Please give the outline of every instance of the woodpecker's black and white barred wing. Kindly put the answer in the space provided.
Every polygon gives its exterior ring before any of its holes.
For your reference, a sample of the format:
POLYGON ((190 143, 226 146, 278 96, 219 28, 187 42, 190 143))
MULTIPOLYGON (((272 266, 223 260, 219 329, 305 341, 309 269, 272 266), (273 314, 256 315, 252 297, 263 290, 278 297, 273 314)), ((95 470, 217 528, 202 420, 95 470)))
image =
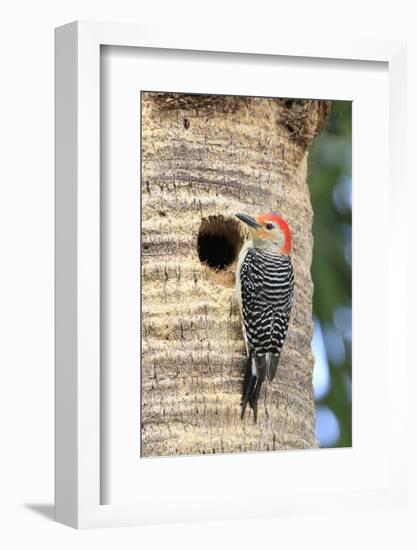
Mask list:
POLYGON ((269 381, 274 378, 278 365, 280 354, 286 338, 292 305, 294 281, 291 259, 288 255, 279 255, 251 247, 247 253, 240 269, 240 286, 243 322, 246 342, 248 350, 248 364, 245 376, 242 401, 242 417, 245 410, 246 404, 249 402, 254 411, 256 421, 257 401, 261 385, 267 375, 269 381))
POLYGON ((267 353, 280 354, 286 337, 292 304, 294 282, 292 265, 290 257, 286 255, 278 255, 253 248, 248 251, 242 265, 240 274, 241 288, 242 312, 245 331, 247 340, 250 350, 261 356, 267 353))

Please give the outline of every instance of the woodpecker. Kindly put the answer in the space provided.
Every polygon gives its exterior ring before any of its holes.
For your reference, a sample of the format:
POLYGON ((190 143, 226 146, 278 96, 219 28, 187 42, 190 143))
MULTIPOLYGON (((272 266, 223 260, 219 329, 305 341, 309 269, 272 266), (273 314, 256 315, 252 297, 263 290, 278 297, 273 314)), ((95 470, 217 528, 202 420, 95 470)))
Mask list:
POLYGON ((266 377, 272 381, 276 373, 280 356, 287 333, 293 299, 294 279, 291 258, 291 234, 287 223, 274 213, 265 213, 253 218, 246 214, 236 214, 236 217, 248 226, 250 237, 244 244, 239 255, 236 276, 236 288, 242 320, 242 325, 247 354, 247 360, 243 386, 241 419, 243 420, 247 404, 252 408, 255 422, 257 421, 258 400, 262 384, 266 377))

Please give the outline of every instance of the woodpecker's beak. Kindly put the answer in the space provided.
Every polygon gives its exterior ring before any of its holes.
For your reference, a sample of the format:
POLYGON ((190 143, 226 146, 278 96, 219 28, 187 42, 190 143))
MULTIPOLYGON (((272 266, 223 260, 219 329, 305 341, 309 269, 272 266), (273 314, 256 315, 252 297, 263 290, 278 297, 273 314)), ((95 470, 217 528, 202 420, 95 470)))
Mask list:
POLYGON ((250 216, 246 214, 245 214, 240 213, 236 214, 236 217, 249 226, 254 228, 257 229, 261 228, 262 226, 255 221, 255 219, 250 216))

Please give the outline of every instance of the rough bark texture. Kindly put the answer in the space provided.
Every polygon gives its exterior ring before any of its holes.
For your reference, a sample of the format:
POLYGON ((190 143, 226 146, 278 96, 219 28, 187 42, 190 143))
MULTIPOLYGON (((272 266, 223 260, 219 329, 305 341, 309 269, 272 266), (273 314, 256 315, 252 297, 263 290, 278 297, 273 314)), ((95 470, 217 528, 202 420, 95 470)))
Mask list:
POLYGON ((330 108, 329 102, 309 100, 290 100, 152 93, 142 94, 142 456, 152 456, 310 448, 316 446, 314 404, 312 386, 313 359, 311 350, 313 289, 310 271, 312 256, 312 212, 306 180, 308 146, 324 125, 330 108), (245 349, 234 286, 237 257, 244 238, 244 230, 234 217, 235 212, 254 214, 272 210, 288 221, 293 235, 293 263, 295 275, 295 297, 290 326, 276 378, 272 384, 265 383, 260 396, 258 423, 254 424, 251 412, 240 420, 240 402, 245 360, 245 349), (215 255, 225 249, 220 270, 207 265, 220 260, 215 255))

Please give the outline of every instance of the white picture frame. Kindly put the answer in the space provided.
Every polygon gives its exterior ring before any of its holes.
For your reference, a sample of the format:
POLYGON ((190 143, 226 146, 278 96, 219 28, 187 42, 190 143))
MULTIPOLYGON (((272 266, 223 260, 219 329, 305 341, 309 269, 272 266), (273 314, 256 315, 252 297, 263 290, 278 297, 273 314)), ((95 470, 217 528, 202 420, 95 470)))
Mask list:
MULTIPOLYGON (((406 222, 404 215, 405 160, 405 45, 399 42, 375 41, 325 43, 297 39, 294 43, 282 42, 277 37, 249 35, 236 29, 212 33, 211 29, 193 29, 185 38, 169 28, 107 23, 75 22, 56 29, 56 221, 55 225, 56 267, 56 466, 55 501, 57 521, 78 528, 130 525, 164 521, 230 518, 264 514, 258 511, 254 514, 221 498, 200 505, 196 512, 188 515, 175 501, 176 495, 166 496, 163 511, 160 505, 145 508, 133 503, 101 504, 101 446, 100 353, 100 50, 102 45, 278 56, 385 62, 389 66, 389 149, 391 217, 395 219, 390 242, 394 243, 406 222)), ((395 377, 390 376, 390 407, 395 410, 395 424, 398 430, 395 448, 386 450, 387 475, 383 486, 377 489, 370 487, 353 493, 343 490, 332 492, 311 491, 288 493, 285 498, 272 500, 265 515, 324 509, 398 504, 404 499, 406 481, 404 472, 405 452, 403 428, 405 415, 404 397, 406 372, 404 333, 398 323, 395 327, 396 355, 395 377)), ((390 319, 405 319, 406 296, 397 290, 396 299, 388 301, 390 319)), ((396 249, 396 278, 405 276, 406 240, 402 239, 402 246, 396 249)))

